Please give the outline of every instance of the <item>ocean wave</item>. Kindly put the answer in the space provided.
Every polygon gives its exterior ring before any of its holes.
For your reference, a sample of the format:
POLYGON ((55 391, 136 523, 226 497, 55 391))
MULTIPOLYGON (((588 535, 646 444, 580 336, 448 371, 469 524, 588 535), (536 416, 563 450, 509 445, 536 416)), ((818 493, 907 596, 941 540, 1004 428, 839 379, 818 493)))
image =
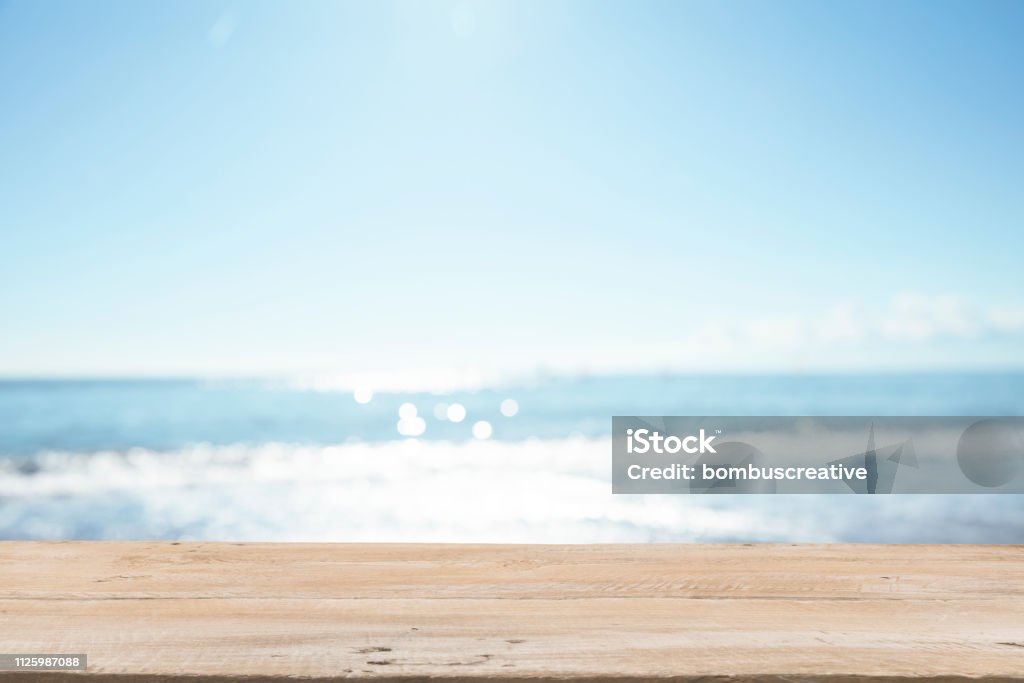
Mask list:
POLYGON ((478 542, 660 542, 664 541, 885 542, 1024 542, 1024 498, 1017 496, 636 496, 611 494, 609 438, 573 438, 514 442, 446 442, 415 440, 311 446, 278 443, 220 446, 200 444, 172 451, 133 450, 90 453, 48 452, 26 459, 0 460, 0 538, 72 539, 76 538, 330 541, 478 542))

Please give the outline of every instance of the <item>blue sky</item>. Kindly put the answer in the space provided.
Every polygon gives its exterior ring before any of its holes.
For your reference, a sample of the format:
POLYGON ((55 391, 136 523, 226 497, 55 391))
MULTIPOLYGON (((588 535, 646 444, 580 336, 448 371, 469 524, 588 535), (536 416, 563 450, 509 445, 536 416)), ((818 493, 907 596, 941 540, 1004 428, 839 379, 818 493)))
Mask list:
POLYGON ((1024 41, 1024 4, 1017 2, 362 2, 0 2, 0 373, 8 375, 342 373, 458 368, 465 370, 772 370, 1024 367, 1024 41))

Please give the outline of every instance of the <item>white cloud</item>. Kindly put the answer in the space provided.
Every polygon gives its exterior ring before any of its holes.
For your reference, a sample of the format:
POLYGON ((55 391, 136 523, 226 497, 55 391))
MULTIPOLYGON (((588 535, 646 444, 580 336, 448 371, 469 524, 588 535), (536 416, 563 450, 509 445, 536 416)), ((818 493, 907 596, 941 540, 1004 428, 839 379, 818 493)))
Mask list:
MULTIPOLYGON (((906 292, 896 295, 878 307, 864 303, 844 302, 820 311, 807 311, 799 315, 784 315, 751 319, 740 314, 710 320, 675 341, 646 347, 641 355, 650 365, 677 370, 703 369, 730 370, 903 366, 958 363, 971 365, 982 361, 1005 362, 1011 356, 1003 355, 998 361, 987 354, 988 343, 1004 343, 1014 335, 1024 336, 1024 308, 986 306, 957 295, 906 292), (964 342, 977 349, 970 357, 964 357, 964 342)), ((1024 359, 1024 354, 1011 355, 1018 362, 1024 359)), ((630 369, 643 370, 638 364, 630 369)))
POLYGON ((988 307, 973 303, 961 296, 945 294, 931 295, 912 292, 896 294, 881 310, 845 302, 825 311, 808 327, 810 334, 796 343, 832 344, 857 343, 872 339, 894 342, 923 343, 941 339, 973 340, 997 334, 1024 331, 1024 308, 1002 307, 988 307))
POLYGON ((985 332, 985 321, 987 316, 985 312, 969 305, 963 298, 949 295, 930 296, 914 293, 902 293, 894 298, 888 311, 879 325, 880 330, 885 337, 895 340, 925 341, 944 336, 964 338, 974 338, 985 332))
POLYGON ((762 346, 788 348, 803 344, 807 337, 807 326, 804 321, 795 318, 756 319, 745 326, 744 335, 747 341, 762 346))
POLYGON ((994 308, 988 312, 987 321, 988 325, 995 331, 1005 333, 1011 333, 1024 331, 1024 307, 1005 307, 1001 308, 994 308))
POLYGON ((843 303, 827 311, 815 321, 812 328, 815 338, 825 343, 858 341, 864 338, 866 332, 854 306, 848 303, 843 303))

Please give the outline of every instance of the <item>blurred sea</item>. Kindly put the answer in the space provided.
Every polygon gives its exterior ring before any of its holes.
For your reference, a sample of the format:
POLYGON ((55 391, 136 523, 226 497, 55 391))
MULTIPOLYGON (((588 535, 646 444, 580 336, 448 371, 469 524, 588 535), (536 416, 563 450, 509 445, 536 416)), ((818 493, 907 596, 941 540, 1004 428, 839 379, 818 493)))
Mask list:
POLYGON ((1024 374, 964 374, 883 375, 617 376, 538 379, 489 388, 445 393, 378 393, 372 396, 269 380, 0 380, 0 539, 145 539, 517 542, 814 541, 1024 543, 1024 497, 1007 495, 943 496, 612 496, 609 476, 611 415, 1021 415, 1024 408, 1024 374))

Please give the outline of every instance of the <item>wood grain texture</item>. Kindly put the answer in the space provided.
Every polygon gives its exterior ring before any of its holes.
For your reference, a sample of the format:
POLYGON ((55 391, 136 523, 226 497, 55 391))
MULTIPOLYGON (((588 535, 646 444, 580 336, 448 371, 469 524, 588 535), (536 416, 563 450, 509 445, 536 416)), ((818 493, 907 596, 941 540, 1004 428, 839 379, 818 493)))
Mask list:
POLYGON ((271 680, 279 677, 472 680, 609 679, 628 681, 647 679, 759 681, 957 680, 1024 681, 1024 546, 837 546, 723 545, 570 546, 29 542, 1 542, 0 547, 0 653, 88 653, 88 673, 0 673, 0 679, 149 681, 184 676, 213 680, 271 680))

